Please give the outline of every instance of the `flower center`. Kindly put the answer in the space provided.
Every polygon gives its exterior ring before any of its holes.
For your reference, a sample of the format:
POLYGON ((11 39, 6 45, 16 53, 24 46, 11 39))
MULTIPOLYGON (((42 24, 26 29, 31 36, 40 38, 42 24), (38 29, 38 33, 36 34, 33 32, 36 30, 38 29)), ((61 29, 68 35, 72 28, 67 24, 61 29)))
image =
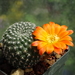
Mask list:
POLYGON ((59 39, 60 38, 56 35, 48 35, 47 38, 47 42, 50 43, 56 43, 59 39))

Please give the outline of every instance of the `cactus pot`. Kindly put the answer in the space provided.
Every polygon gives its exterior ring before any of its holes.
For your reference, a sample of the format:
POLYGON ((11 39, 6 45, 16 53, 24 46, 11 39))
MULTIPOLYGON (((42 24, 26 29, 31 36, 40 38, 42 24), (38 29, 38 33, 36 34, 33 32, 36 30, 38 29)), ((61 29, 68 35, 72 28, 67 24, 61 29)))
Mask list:
POLYGON ((68 56, 70 50, 68 50, 65 54, 54 63, 43 75, 62 75, 63 69, 68 56))
MULTIPOLYGON (((43 75, 63 75, 62 72, 63 74, 63 69, 68 56, 70 50, 69 50, 60 58, 49 68, 48 69, 43 75), (64 61, 64 62, 63 63, 63 61, 64 61)), ((0 75, 8 75, 6 73, 0 70, 0 75)))

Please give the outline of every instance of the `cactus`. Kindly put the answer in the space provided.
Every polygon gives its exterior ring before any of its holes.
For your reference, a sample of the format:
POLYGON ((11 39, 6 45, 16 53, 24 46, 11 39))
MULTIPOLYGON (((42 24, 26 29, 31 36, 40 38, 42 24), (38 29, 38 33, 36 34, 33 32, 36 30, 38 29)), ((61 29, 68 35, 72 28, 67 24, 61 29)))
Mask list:
POLYGON ((37 50, 31 46, 31 44, 34 40, 32 34, 32 33, 36 26, 34 23, 28 22, 17 22, 19 23, 15 23, 8 28, 5 32, 2 38, 3 48, 3 52, 4 56, 8 62, 10 64, 16 68, 20 68, 24 69, 29 68, 36 64, 39 60, 40 57, 38 53, 38 50, 37 50))

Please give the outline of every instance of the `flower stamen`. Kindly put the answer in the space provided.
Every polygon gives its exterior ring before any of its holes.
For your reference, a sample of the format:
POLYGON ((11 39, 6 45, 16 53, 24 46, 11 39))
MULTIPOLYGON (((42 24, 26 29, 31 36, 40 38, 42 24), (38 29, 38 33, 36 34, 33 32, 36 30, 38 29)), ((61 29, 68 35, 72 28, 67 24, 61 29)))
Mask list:
POLYGON ((47 37, 47 40, 46 41, 50 44, 58 42, 58 41, 60 38, 56 35, 50 35, 50 33, 47 37))

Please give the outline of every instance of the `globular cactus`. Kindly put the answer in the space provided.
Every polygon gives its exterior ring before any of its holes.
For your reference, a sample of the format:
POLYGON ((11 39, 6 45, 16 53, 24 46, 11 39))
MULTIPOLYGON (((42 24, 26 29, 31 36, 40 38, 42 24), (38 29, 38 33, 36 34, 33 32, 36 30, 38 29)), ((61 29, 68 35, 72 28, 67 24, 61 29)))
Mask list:
POLYGON ((30 68, 31 67, 39 61, 39 57, 40 57, 36 49, 31 47, 31 43, 32 43, 34 39, 33 38, 32 33, 36 26, 34 23, 28 22, 17 22, 19 23, 15 23, 8 28, 4 34, 2 38, 3 48, 3 53, 5 57, 8 62, 9 63, 16 68, 21 68, 25 69, 26 68, 30 68))

